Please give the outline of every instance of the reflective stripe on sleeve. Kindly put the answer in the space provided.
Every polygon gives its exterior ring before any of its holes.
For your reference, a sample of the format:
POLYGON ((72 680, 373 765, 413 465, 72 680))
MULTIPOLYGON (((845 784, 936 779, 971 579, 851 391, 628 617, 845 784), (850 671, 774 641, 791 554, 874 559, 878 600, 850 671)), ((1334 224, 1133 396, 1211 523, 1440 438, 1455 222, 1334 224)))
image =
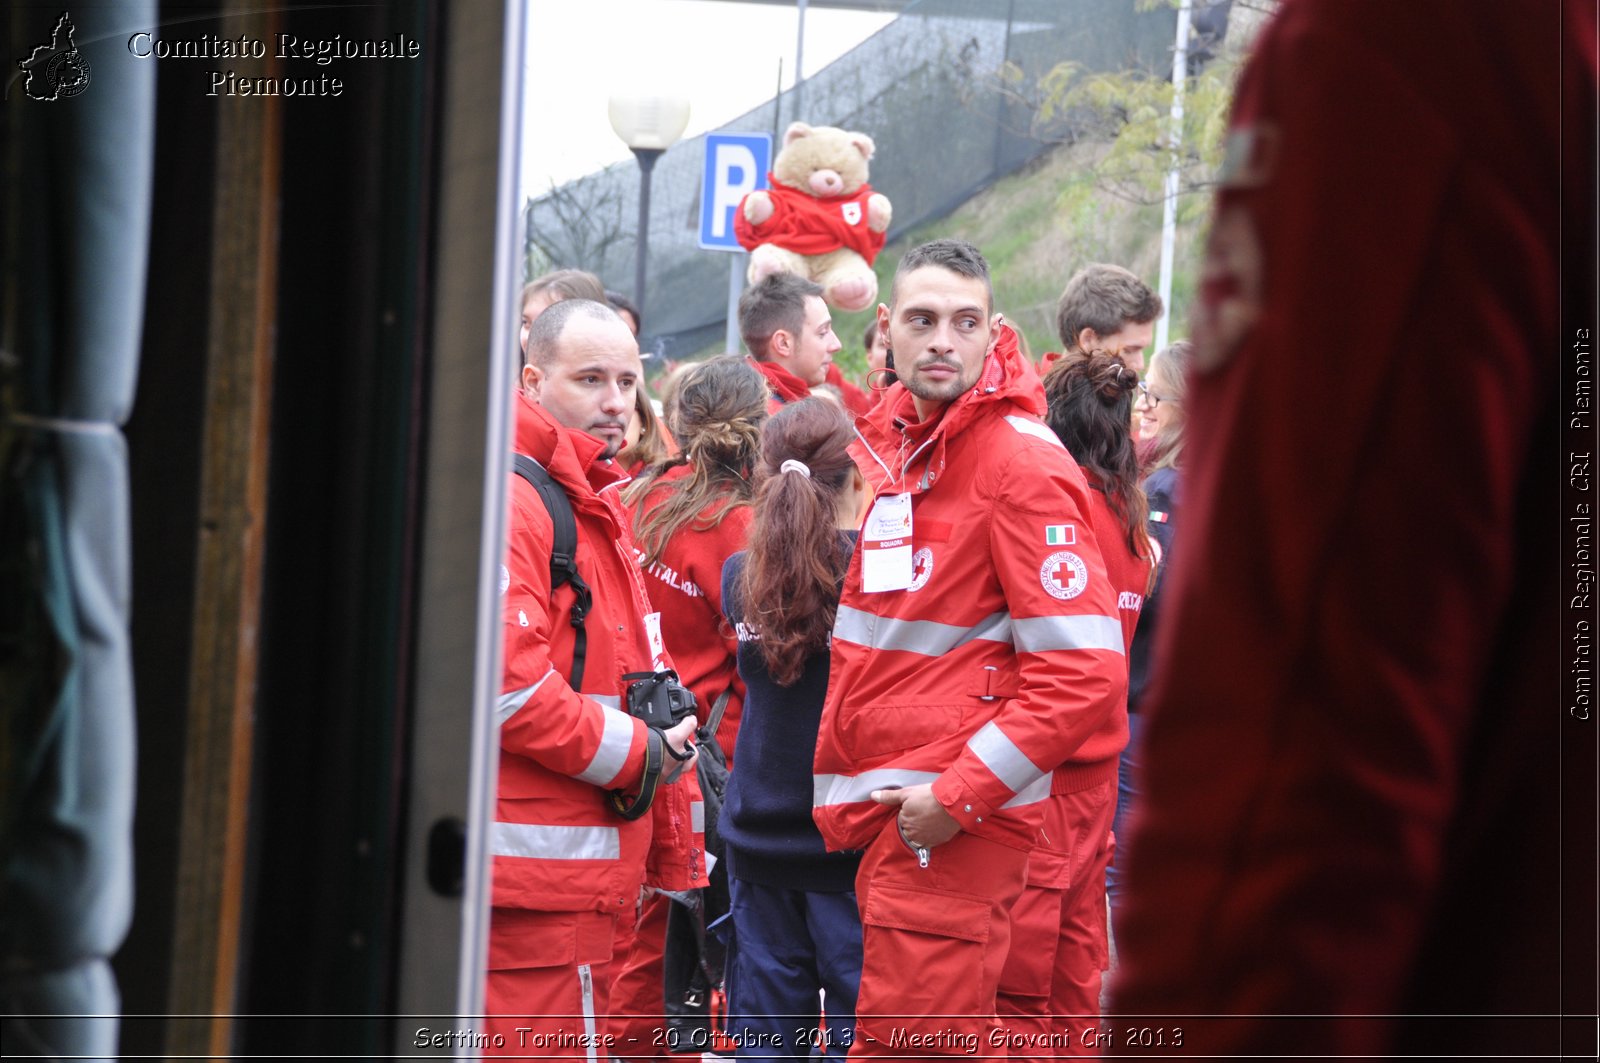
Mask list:
POLYGON ((494 856, 559 860, 616 860, 620 858, 620 834, 615 826, 565 826, 495 822, 491 831, 491 851, 494 856))
POLYGON ((871 770, 856 776, 842 775, 814 775, 814 808, 868 801, 873 790, 898 787, 903 788, 924 783, 931 784, 939 777, 939 773, 891 768, 871 770))
POLYGON ((1007 415, 1004 420, 1020 433, 1043 440, 1059 448, 1065 449, 1060 440, 1048 426, 1016 415, 1007 415))
POLYGON ((502 725, 526 704, 531 697, 554 675, 555 671, 552 667, 545 675, 532 685, 523 689, 502 694, 497 700, 496 709, 496 725, 502 725))
POLYGON ((1013 793, 1021 792, 1041 777, 1050 774, 1036 766, 993 720, 982 726, 967 742, 967 746, 992 773, 1013 793))
POLYGON ((932 621, 913 621, 880 616, 848 606, 839 605, 832 638, 881 650, 895 650, 937 656, 977 639, 1008 643, 1012 642, 1011 621, 1008 613, 998 611, 969 628, 932 621))
POLYGON ((604 719, 604 729, 599 746, 587 767, 573 777, 579 780, 599 787, 617 777, 626 764, 634 733, 633 718, 615 708, 607 707, 603 709, 604 719))
POLYGON ((1120 621, 1110 617, 1090 615, 1074 616, 1049 616, 1012 620, 1011 625, 1015 649, 1025 652, 1042 652, 1054 650, 1082 650, 1089 649, 1113 651, 1119 655, 1124 653, 1123 633, 1120 621))
POLYGON ((621 711, 621 700, 619 695, 584 694, 588 697, 605 707, 609 709, 621 711))
POLYGON ((1048 772, 1017 792, 1016 796, 1002 805, 1003 810, 1039 802, 1047 799, 1050 795, 1053 772, 1048 772))
POLYGON ((690 810, 691 816, 691 831, 698 833, 705 833, 705 804, 700 801, 691 802, 690 810))

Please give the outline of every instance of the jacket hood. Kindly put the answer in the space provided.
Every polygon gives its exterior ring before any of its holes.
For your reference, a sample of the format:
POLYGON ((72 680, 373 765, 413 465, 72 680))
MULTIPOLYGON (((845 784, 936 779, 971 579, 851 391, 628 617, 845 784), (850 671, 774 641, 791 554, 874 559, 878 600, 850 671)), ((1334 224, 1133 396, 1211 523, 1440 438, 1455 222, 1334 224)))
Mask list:
POLYGON ((547 469, 555 480, 566 488, 576 506, 584 496, 595 494, 607 487, 625 482, 630 478, 616 463, 599 457, 605 448, 606 442, 581 431, 563 426, 540 405, 519 388, 515 391, 513 451, 530 456, 547 469))
POLYGON ((1009 324, 1002 323, 994 350, 986 358, 975 385, 943 407, 929 423, 919 425, 913 397, 901 381, 892 385, 869 414, 858 421, 858 428, 874 449, 897 445, 902 428, 910 428, 919 438, 929 430, 940 436, 954 435, 974 419, 998 405, 1015 409, 1000 409, 1000 414, 1019 412, 1042 418, 1047 409, 1043 384, 1036 370, 1022 354, 1016 333, 1009 324))

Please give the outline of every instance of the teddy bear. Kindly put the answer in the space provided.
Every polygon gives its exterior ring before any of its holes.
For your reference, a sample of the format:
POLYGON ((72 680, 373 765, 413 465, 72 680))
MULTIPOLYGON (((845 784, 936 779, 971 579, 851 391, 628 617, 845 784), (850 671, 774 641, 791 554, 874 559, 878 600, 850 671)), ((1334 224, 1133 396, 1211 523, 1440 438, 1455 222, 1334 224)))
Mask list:
POLYGON ((735 233, 740 244, 752 252, 746 279, 753 285, 772 273, 791 272, 822 285, 825 301, 842 312, 856 312, 870 307, 877 296, 877 280, 871 264, 884 245, 891 218, 891 202, 868 185, 868 163, 876 148, 870 136, 829 126, 814 126, 798 121, 788 126, 769 175, 770 189, 747 193, 735 214, 735 233))

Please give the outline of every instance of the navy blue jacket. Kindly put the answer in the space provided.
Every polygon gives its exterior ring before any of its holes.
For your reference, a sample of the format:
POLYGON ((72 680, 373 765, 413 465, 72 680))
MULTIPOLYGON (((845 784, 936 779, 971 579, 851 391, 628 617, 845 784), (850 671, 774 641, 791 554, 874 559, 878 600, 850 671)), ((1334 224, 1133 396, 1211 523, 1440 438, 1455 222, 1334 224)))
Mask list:
MULTIPOLYGON (((796 683, 785 688, 772 681, 756 643, 760 635, 743 622, 743 609, 735 590, 747 554, 734 553, 724 565, 722 576, 724 614, 738 636, 737 665, 747 690, 727 792, 717 827, 726 846, 729 874, 739 879, 768 886, 817 892, 853 891, 860 852, 828 853, 813 819, 813 759, 829 673, 829 652, 825 649, 809 657, 796 683)), ((854 533, 845 533, 853 546, 854 533)))
POLYGON ((1130 671, 1128 709, 1130 713, 1138 712, 1142 701, 1153 679, 1153 654, 1160 617, 1160 593, 1172 560, 1172 547, 1176 525, 1175 512, 1180 503, 1180 479, 1177 471, 1169 467, 1153 471, 1143 484, 1151 517, 1146 525, 1150 536, 1157 541, 1162 551, 1162 557, 1155 584, 1145 599, 1140 615, 1137 636, 1133 641, 1129 655, 1130 671), (1157 520, 1155 514, 1165 514, 1166 520, 1157 520))

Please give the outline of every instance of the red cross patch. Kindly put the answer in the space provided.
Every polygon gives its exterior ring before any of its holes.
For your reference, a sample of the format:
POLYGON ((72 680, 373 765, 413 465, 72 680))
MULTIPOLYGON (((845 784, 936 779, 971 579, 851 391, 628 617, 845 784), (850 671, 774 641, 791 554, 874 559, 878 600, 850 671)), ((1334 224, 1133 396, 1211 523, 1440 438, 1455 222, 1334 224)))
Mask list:
POLYGON ((907 590, 914 592, 920 590, 928 581, 934 566, 934 557, 930 548, 924 547, 917 550, 913 558, 913 578, 907 590))
POLYGON ((1044 590, 1053 597, 1062 600, 1069 600, 1077 597, 1086 589, 1089 575, 1086 565, 1078 555, 1069 551, 1060 551, 1050 555, 1041 566, 1040 577, 1044 590))

